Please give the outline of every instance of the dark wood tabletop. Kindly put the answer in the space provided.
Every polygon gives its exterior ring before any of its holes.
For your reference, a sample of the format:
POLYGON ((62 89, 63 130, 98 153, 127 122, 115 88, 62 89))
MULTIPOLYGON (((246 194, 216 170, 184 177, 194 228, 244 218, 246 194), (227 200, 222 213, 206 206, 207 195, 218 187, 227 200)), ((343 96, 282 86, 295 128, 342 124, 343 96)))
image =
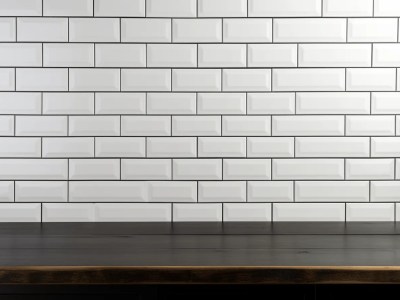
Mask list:
POLYGON ((5 284, 181 284, 185 283, 198 284, 232 283, 253 284, 277 283, 281 284, 356 283, 400 283, 400 226, 390 223, 202 223, 1 223, 0 228, 0 283, 5 284))

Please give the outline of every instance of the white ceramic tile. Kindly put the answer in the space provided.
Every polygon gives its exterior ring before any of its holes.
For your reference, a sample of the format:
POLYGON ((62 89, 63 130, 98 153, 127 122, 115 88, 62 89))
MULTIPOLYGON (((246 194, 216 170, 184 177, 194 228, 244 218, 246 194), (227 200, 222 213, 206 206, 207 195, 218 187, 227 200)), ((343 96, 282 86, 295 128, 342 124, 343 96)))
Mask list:
POLYGON ((172 22, 172 28, 173 42, 181 43, 203 43, 222 42, 222 19, 174 19, 172 22))
POLYGON ((134 17, 145 17, 145 0, 94 0, 94 16, 105 16, 109 17, 110 16, 117 17, 121 16, 134 17))
POLYGON ((175 91, 195 92, 208 91, 221 91, 221 69, 173 69, 172 72, 172 90, 175 91))
POLYGON ((394 92, 388 92, 378 93, 374 92, 376 93, 372 93, 371 100, 371 113, 374 114, 399 114, 400 112, 400 93, 394 92))
POLYGON ((297 67, 297 45, 293 44, 249 44, 248 47, 248 67, 263 67, 267 68, 274 67, 297 67))
POLYGON ((17 18, 17 41, 20 42, 68 42, 68 18, 17 18))
POLYGON ((244 204, 240 203, 223 203, 223 216, 224 222, 271 222, 271 204, 261 203, 248 203, 244 204))
POLYGON ((41 204, 39 203, 0 203, 0 222, 41 222, 41 204))
POLYGON ((72 42, 120 42, 120 24, 119 19, 115 18, 69 18, 69 41, 72 42))
POLYGON ((0 114, 28 114, 32 115, 41 113, 41 93, 23 93, 5 92, 1 93, 0 102, 0 114))
POLYGON ((273 221, 280 222, 300 222, 304 221, 325 222, 341 222, 345 221, 345 204, 339 203, 278 203, 273 205, 273 221))
POLYGON ((228 18, 223 20, 223 39, 224 43, 268 43, 272 42, 272 19, 250 18, 234 18, 230 19, 228 18))
POLYGON ((100 203, 95 205, 95 220, 98 222, 170 222, 172 214, 171 211, 171 205, 158 203, 159 204, 129 203, 100 203))
POLYGON ((295 183, 295 201, 298 202, 369 202, 369 181, 299 181, 295 183))
POLYGON ((147 140, 147 157, 163 157, 167 158, 180 157, 195 157, 197 152, 197 142, 195 137, 148 137, 147 140))
POLYGON ((364 180, 373 179, 375 180, 394 179, 395 169, 395 164, 394 159, 347 159, 346 162, 346 168, 345 172, 346 176, 345 180, 364 180))
POLYGON ((397 42, 397 27, 398 29, 397 19, 393 18, 353 18, 348 20, 348 42, 397 42))
POLYGON ((264 157, 268 158, 283 157, 294 157, 294 149, 295 149, 293 137, 247 137, 247 157, 264 157))
POLYGON ((170 180, 172 176, 172 164, 171 159, 123 159, 121 162, 121 179, 124 180, 170 180))
POLYGON ((172 116, 172 135, 175 136, 217 136, 221 135, 221 117, 217 116, 172 116))
POLYGON ((223 79, 222 86, 222 91, 246 91, 250 92, 255 91, 271 91, 271 70, 267 69, 224 69, 222 75, 223 79))
POLYGON ((301 2, 296 0, 249 0, 249 17, 261 17, 265 16, 272 17, 291 17, 320 16, 321 14, 321 1, 317 0, 302 0, 301 2))
POLYGON ((233 114, 237 114, 239 115, 246 114, 246 93, 198 93, 197 98, 197 113, 200 114, 212 115, 233 114))
POLYGON ((129 19, 121 19, 121 42, 135 42, 139 43, 144 42, 171 42, 171 19, 159 19, 131 18, 129 19))
POLYGON ((372 137, 371 140, 371 156, 374 157, 396 157, 400 151, 400 137, 372 137))
POLYGON ((147 113, 150 114, 181 114, 190 115, 196 113, 196 93, 147 93, 147 113))
POLYGON ((202 68, 205 67, 221 68, 238 67, 246 67, 247 61, 247 52, 245 44, 203 44, 198 46, 198 66, 202 68))
POLYGON ((176 222, 222 222, 222 205, 213 203, 209 204, 205 203, 192 204, 188 203, 179 203, 177 204, 173 204, 173 221, 176 222))
POLYGON ((394 0, 374 0, 374 12, 375 16, 389 17, 391 16, 396 17, 400 15, 400 4, 398 1, 394 0))
POLYGON ((346 86, 348 91, 394 91, 396 88, 396 68, 357 68, 355 69, 346 69, 346 86))
POLYGON ((67 203, 69 204, 61 203, 44 203, 42 210, 43 215, 42 220, 44 222, 94 222, 94 204, 88 203, 67 203))
POLYGON ((15 184, 15 202, 68 202, 68 186, 67 181, 17 181, 15 184))
POLYGON ((293 188, 293 182, 289 181, 249 181, 247 187, 247 193, 248 191, 247 200, 249 202, 293 202, 294 193, 293 188))
POLYGON ((344 117, 339 115, 335 116, 272 116, 272 135, 275 136, 337 136, 344 135, 345 127, 344 117))
POLYGON ((246 181, 214 181, 216 182, 208 181, 203 182, 199 182, 198 185, 199 192, 198 199, 199 202, 246 202, 246 181))
POLYGON ((199 137, 198 140, 198 156, 201 157, 246 157, 246 137, 199 137))
POLYGON ((74 180, 120 180, 120 160, 116 159, 70 159, 69 162, 69 179, 74 180))
POLYGON ((72 91, 120 91, 120 70, 116 69, 80 69, 69 69, 69 90, 72 91))
POLYGON ((10 181, 4 181, 0 182, 0 202, 14 202, 14 182, 10 181))
POLYGON ((264 114, 268 115, 291 114, 295 113, 295 93, 247 93, 247 114, 264 114))
POLYGON ((14 91, 16 87, 15 78, 15 69, 7 68, 4 68, 0 69, 0 91, 14 91))
POLYGON ((122 69, 121 72, 121 90, 124 91, 171 91, 171 71, 167 69, 122 69))
POLYGON ((198 16, 201 17, 247 17, 247 0, 198 0, 198 16))
POLYGON ((123 116, 121 119, 121 135, 124 136, 171 136, 171 116, 123 116))
POLYGON ((222 159, 173 159, 173 179, 176 180, 222 180, 222 159))
POLYGON ((197 0, 146 0, 146 7, 147 17, 196 17, 197 5, 197 0))
POLYGON ((42 16, 42 0, 3 0, 0 4, 0 16, 42 16))
POLYGON ((95 100, 95 113, 98 115, 113 115, 136 114, 145 114, 146 110, 146 95, 143 93, 96 93, 95 100))
POLYGON ((14 119, 16 117, 12 116, 0 116, 0 135, 5 136, 10 136, 14 135, 14 130, 15 132, 14 125, 15 122, 14 119))
POLYGON ((16 90, 19 91, 68 91, 68 68, 18 68, 16 70, 16 90))
MULTIPOLYGON (((373 5, 374 0, 323 0, 323 16, 330 17, 372 17, 374 8, 373 5)), ((376 10, 375 15, 376 17, 376 10)))
POLYGON ((146 148, 145 137, 96 137, 95 142, 95 156, 98 157, 144 157, 146 148))
POLYGON ((223 159, 223 176, 224 180, 271 180, 271 159, 223 159))
POLYGON ((63 159, 0 159, 0 179, 5 180, 63 180, 67 179, 68 167, 67 160, 63 159))
POLYGON ((150 202, 197 202, 197 182, 187 181, 154 181, 149 183, 149 193, 148 197, 150 202))
MULTIPOLYGON (((56 115, 85 115, 94 113, 94 93, 43 93, 43 114, 56 115)), ((38 98, 39 102, 40 103, 40 95, 35 97, 38 98)), ((40 104, 39 105, 40 110, 40 104)))
POLYGON ((67 116, 16 116, 15 132, 17 136, 67 136, 67 116))
POLYGON ((37 43, 25 43, 21 44, 11 43, 2 43, 0 46, 0 67, 8 67, 12 66, 19 67, 40 67, 42 64, 42 48, 41 44, 37 43))
POLYGON ((400 182, 398 181, 372 181, 371 184, 371 202, 396 202, 400 201, 399 192, 400 194, 400 182))
POLYGON ((43 0, 43 15, 46 16, 93 16, 93 0, 67 0, 69 1, 61 0, 43 0))
POLYGON ((271 135, 271 118, 268 116, 223 116, 222 121, 222 135, 227 136, 267 136, 271 135))
POLYGON ((70 137, 66 138, 65 137, 61 138, 43 138, 42 143, 42 157, 58 157, 62 158, 64 157, 68 158, 73 157, 94 157, 94 138, 86 137, 70 137))
POLYGON ((41 138, 27 138, 21 137, 23 138, 7 137, 0 137, 0 157, 5 158, 10 157, 33 158, 37 157, 41 157, 41 138))
POLYGON ((346 206, 346 221, 351 222, 355 222, 359 221, 364 222, 393 222, 395 217, 395 204, 391 203, 348 203, 346 206))
POLYGON ((74 136, 115 136, 120 135, 120 118, 117 116, 73 116, 69 118, 69 135, 74 136))
POLYGON ((368 136, 385 135, 395 135, 395 116, 346 116, 346 135, 368 136))
POLYGON ((6 42, 7 41, 16 41, 16 18, 1 18, 0 21, 0 41, 6 42))
POLYGON ((95 63, 96 67, 146 67, 146 45, 124 44, 96 44, 95 54, 96 52, 96 59, 95 63))
POLYGON ((176 67, 178 68, 183 67, 197 67, 197 45, 191 44, 148 44, 147 47, 147 67, 176 67))

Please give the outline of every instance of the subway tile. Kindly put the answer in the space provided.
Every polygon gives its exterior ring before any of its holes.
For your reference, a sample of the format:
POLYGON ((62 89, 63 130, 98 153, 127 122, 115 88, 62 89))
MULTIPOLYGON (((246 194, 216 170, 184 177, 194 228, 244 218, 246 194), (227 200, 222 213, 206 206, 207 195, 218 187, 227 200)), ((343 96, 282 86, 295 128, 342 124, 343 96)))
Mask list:
POLYGON ((115 18, 69 18, 69 41, 72 42, 120 42, 120 26, 119 19, 115 18))
POLYGON ((120 117, 116 116, 70 116, 69 119, 69 135, 74 136, 116 136, 120 135, 120 117))
POLYGON ((15 202, 68 202, 68 185, 67 181, 16 181, 15 184, 15 202))
POLYGON ((42 210, 42 221, 45 222, 94 222, 94 203, 44 203, 42 210))
POLYGON ((68 18, 17 18, 17 41, 20 42, 68 42, 68 18))
POLYGON ((374 15, 378 17, 398 17, 400 14, 400 4, 398 1, 394 0, 374 0, 374 15))
POLYGON ((191 92, 216 91, 221 91, 221 69, 173 69, 172 72, 172 90, 175 91, 191 92))
POLYGON ((246 202, 246 181, 205 181, 198 183, 199 195, 198 202, 246 202))
POLYGON ((198 16, 201 17, 247 17, 247 0, 198 0, 198 16))
POLYGON ((370 141, 368 137, 296 137, 295 147, 296 151, 295 156, 298 157, 369 157, 370 153, 370 141))
POLYGON ((0 41, 3 42, 7 42, 16 41, 16 35, 17 37, 16 28, 16 18, 0 18, 0 41))
POLYGON ((197 45, 191 44, 148 44, 147 47, 147 67, 167 67, 182 68, 186 67, 190 68, 197 67, 197 45))
POLYGON ((227 68, 232 67, 246 67, 247 61, 247 52, 245 44, 203 44, 198 46, 198 61, 199 67, 227 68))
POLYGON ((305 221, 320 222, 344 222, 346 213, 345 212, 345 203, 277 203, 273 205, 273 221, 280 222, 301 222, 305 221))
POLYGON ((298 202, 369 202, 369 181, 299 181, 295 183, 295 201, 298 202))
POLYGON ((198 140, 198 156, 201 157, 246 157, 246 137, 199 137, 198 140))
POLYGON ((172 135, 175 136, 217 136, 221 135, 221 117, 217 116, 172 116, 172 135))
POLYGON ((3 158, 11 157, 18 158, 16 157, 25 158, 30 158, 41 157, 41 138, 29 138, 21 137, 23 138, 11 137, 0 137, 0 157, 3 158))
POLYGON ((267 136, 271 135, 271 116, 222 116, 222 135, 227 136, 267 136))
POLYGON ((147 157, 163 157, 167 158, 176 157, 195 157, 197 153, 197 142, 195 137, 148 137, 147 140, 147 157))
MULTIPOLYGON (((94 93, 43 93, 43 114, 54 115, 84 115, 89 114, 89 115, 94 113, 94 93)), ((40 104, 40 94, 37 97, 40 104)))
POLYGON ((324 17, 372 17, 374 8, 373 5, 374 0, 323 0, 323 10, 322 12, 324 17))
POLYGON ((0 136, 13 136, 15 131, 14 126, 14 121, 15 117, 10 115, 8 116, 0 116, 0 136))
POLYGON ((154 181, 152 182, 148 182, 149 186, 149 193, 148 197, 150 202, 197 202, 197 182, 187 181, 154 181))
POLYGON ((145 137, 95 137, 95 157, 115 157, 117 158, 122 157, 144 157, 146 148, 145 137))
POLYGON ((15 69, 9 68, 4 68, 0 69, 0 91, 15 91, 16 84, 15 79, 15 69))
POLYGON ((130 17, 145 17, 145 0, 94 0, 94 16, 115 17, 119 17, 123 16, 130 17))
POLYGON ((162 115, 165 114, 187 114, 189 115, 196 114, 196 93, 147 93, 147 113, 150 114, 162 115))
POLYGON ((229 19, 223 19, 223 39, 224 43, 268 43, 272 42, 272 19, 252 18, 237 18, 229 19))
POLYGON ((43 65, 46 67, 94 67, 94 44, 70 43, 55 43, 53 44, 47 43, 43 45, 43 65))
POLYGON ((394 159, 346 159, 346 170, 345 172, 346 176, 345 180, 381 180, 394 179, 395 169, 395 164, 394 159))
POLYGON ((371 67, 371 59, 372 47, 368 44, 304 44, 299 46, 299 59, 298 63, 299 67, 371 67))
MULTIPOLYGON (((16 71, 16 90, 19 91, 68 91, 68 68, 17 68, 16 71)), ((1 83, 0 88, 1 90, 1 83)))
POLYGON ((271 180, 271 159, 223 159, 223 176, 224 180, 271 180))
POLYGON ((120 70, 116 69, 91 69, 89 68, 85 69, 78 68, 76 69, 69 69, 69 90, 72 91, 120 91, 120 70))
POLYGON ((158 203, 100 203, 95 205, 95 221, 100 222, 171 222, 171 218, 172 214, 170 204, 158 203))
MULTIPOLYGON (((344 161, 343 159, 320 159, 316 158, 314 159, 274 159, 272 162, 272 179, 275 180, 337 180, 344 179, 345 170, 344 161)), ((350 179, 358 179, 356 178, 347 178, 350 179)))
POLYGON ((16 122, 15 135, 20 136, 67 136, 67 116, 16 116, 16 122))
POLYGON ((296 0, 249 0, 249 17, 296 17, 317 16, 321 16, 321 0, 302 0, 301 2, 296 0))
POLYGON ((63 159, 0 159, 0 179, 5 180, 67 180, 68 168, 67 160, 63 159))
POLYGON ((268 158, 285 157, 294 157, 294 149, 295 149, 293 137, 247 137, 247 157, 264 157, 268 158))
POLYGON ((171 116, 121 116, 121 135, 124 136, 171 136, 171 116))
POLYGON ((43 0, 43 15, 46 16, 93 16, 93 0, 67 0, 69 1, 61 0, 43 0))
POLYGON ((69 184, 69 198, 70 202, 139 202, 143 202, 147 201, 147 186, 145 182, 133 181, 71 181, 69 184))
POLYGON ((171 42, 171 19, 153 19, 155 18, 147 19, 135 18, 127 19, 123 18, 125 19, 121 19, 121 42, 151 43, 167 43, 171 42))
POLYGON ((146 12, 147 17, 196 17, 197 9, 197 0, 146 0, 146 12))
POLYGON ((174 19, 172 22, 172 28, 173 42, 180 43, 203 43, 222 42, 222 19, 174 19))
POLYGON ((271 70, 267 69, 225 69, 222 73, 223 80, 222 85, 222 91, 244 91, 248 92, 261 91, 271 91, 271 70))
POLYGON ((293 44, 249 44, 248 47, 248 67, 264 67, 268 68, 275 67, 297 67, 297 45, 293 44))
POLYGON ((0 203, 0 222, 41 222, 41 203, 0 203))
POLYGON ((272 90, 275 91, 344 91, 346 78, 345 69, 331 69, 313 68, 315 69, 308 68, 303 69, 274 69, 272 73, 272 90))
POLYGON ((348 42, 368 42, 372 43, 379 42, 396 42, 398 34, 397 33, 398 28, 397 19, 393 18, 352 18, 348 20, 348 42))
POLYGON ((0 202, 14 202, 14 182, 12 181, 1 181, 0 184, 0 202))
POLYGON ((21 44, 11 43, 2 43, 0 46, 0 67, 40 67, 42 64, 42 45, 39 43, 25 43, 21 44))
POLYGON ((344 116, 302 116, 298 115, 296 116, 272 116, 272 135, 275 136, 339 136, 344 135, 345 127, 344 116))
POLYGON ((222 180, 222 159, 173 159, 173 179, 176 180, 222 180))
POLYGON ((173 221, 176 222, 222 222, 222 204, 212 203, 198 203, 194 204, 190 203, 173 203, 173 221))
POLYGON ((292 19, 287 18, 283 19, 274 19, 273 34, 274 42, 279 43, 305 43, 309 42, 313 43, 334 42, 346 42, 346 19, 342 18, 310 18, 292 19))
POLYGON ((400 45, 398 44, 388 44, 384 43, 386 44, 373 44, 373 57, 372 66, 375 67, 399 67, 400 65, 400 45))
POLYGON ((69 179, 72 180, 120 180, 120 159, 69 159, 69 179))
POLYGON ((349 93, 345 92, 314 92, 312 93, 297 93, 296 104, 296 114, 310 114, 314 115, 323 114, 370 114, 370 92, 353 92, 349 93))
POLYGON ((371 181, 371 202, 396 202, 400 201, 399 192, 400 194, 400 181, 371 181))
POLYGON ((347 203, 346 206, 346 221, 351 222, 359 222, 357 221, 366 222, 393 222, 395 218, 395 204, 391 203, 347 203))
POLYGON ((96 44, 95 54, 96 52, 96 59, 95 63, 96 67, 146 67, 146 45, 124 44, 96 44))
POLYGON ((248 203, 244 204, 240 203, 223 203, 223 218, 224 222, 270 222, 272 214, 271 213, 271 204, 261 203, 248 203))
MULTIPOLYGON (((0 94, 0 114, 16 114, 20 115, 29 114, 29 115, 34 114, 41 114, 41 93, 22 93, 8 92, 4 92, 0 94)), ((0 126, 0 128, 5 128, 3 127, 0 126)))
POLYGON ((371 113, 374 114, 399 114, 400 112, 400 93, 394 92, 384 92, 380 93, 374 92, 371 97, 371 113))
POLYGON ((346 135, 350 136, 353 135, 365 136, 388 135, 395 135, 395 116, 346 116, 346 135))
POLYGON ((249 181, 247 188, 247 198, 248 202, 294 202, 293 196, 294 198, 293 182, 289 181, 249 181))
POLYGON ((165 69, 121 69, 121 90, 124 91, 171 91, 171 70, 165 69))
POLYGON ((123 159, 121 162, 121 179, 124 180, 170 180, 172 176, 172 164, 171 159, 123 159))
POLYGON ((56 157, 60 158, 81 157, 94 157, 94 138, 78 137, 64 137, 62 138, 43 138, 42 145, 42 153, 43 157, 56 157))
POLYGON ((236 115, 234 114, 241 115, 246 114, 246 93, 198 93, 197 98, 197 114, 216 115, 229 114, 236 115))
POLYGON ((400 151, 400 137, 372 137, 371 140, 371 156, 374 157, 396 157, 400 151))
POLYGON ((355 69, 346 69, 346 87, 348 91, 396 91, 396 68, 357 68, 355 69))
POLYGON ((295 93, 247 93, 247 114, 264 114, 268 115, 291 114, 295 113, 295 93))
POLYGON ((42 0, 3 0, 0 4, 0 16, 42 16, 42 0))
POLYGON ((95 98, 95 113, 98 115, 113 115, 136 114, 145 114, 146 110, 146 95, 143 93, 112 93, 109 92, 105 93, 96 93, 95 98))

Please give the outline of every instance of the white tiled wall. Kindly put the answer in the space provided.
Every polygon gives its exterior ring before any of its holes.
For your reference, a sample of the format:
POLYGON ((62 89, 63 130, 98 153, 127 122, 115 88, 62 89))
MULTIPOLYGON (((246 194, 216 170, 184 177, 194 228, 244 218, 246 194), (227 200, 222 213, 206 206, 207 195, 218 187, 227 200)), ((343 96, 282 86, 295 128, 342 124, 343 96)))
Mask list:
POLYGON ((400 53, 399 35, 400 1, 396 0, 0 0, 0 222, 84 222, 259 221, 399 221, 400 183, 400 53))

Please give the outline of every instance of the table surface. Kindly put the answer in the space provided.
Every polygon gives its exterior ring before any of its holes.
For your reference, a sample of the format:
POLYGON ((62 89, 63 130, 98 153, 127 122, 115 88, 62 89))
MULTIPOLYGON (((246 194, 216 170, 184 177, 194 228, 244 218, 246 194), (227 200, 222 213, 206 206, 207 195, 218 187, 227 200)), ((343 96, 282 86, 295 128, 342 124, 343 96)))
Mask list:
POLYGON ((230 283, 400 283, 400 226, 393 223, 198 223, 13 223, 0 223, 0 283, 7 284, 131 284, 230 283))

